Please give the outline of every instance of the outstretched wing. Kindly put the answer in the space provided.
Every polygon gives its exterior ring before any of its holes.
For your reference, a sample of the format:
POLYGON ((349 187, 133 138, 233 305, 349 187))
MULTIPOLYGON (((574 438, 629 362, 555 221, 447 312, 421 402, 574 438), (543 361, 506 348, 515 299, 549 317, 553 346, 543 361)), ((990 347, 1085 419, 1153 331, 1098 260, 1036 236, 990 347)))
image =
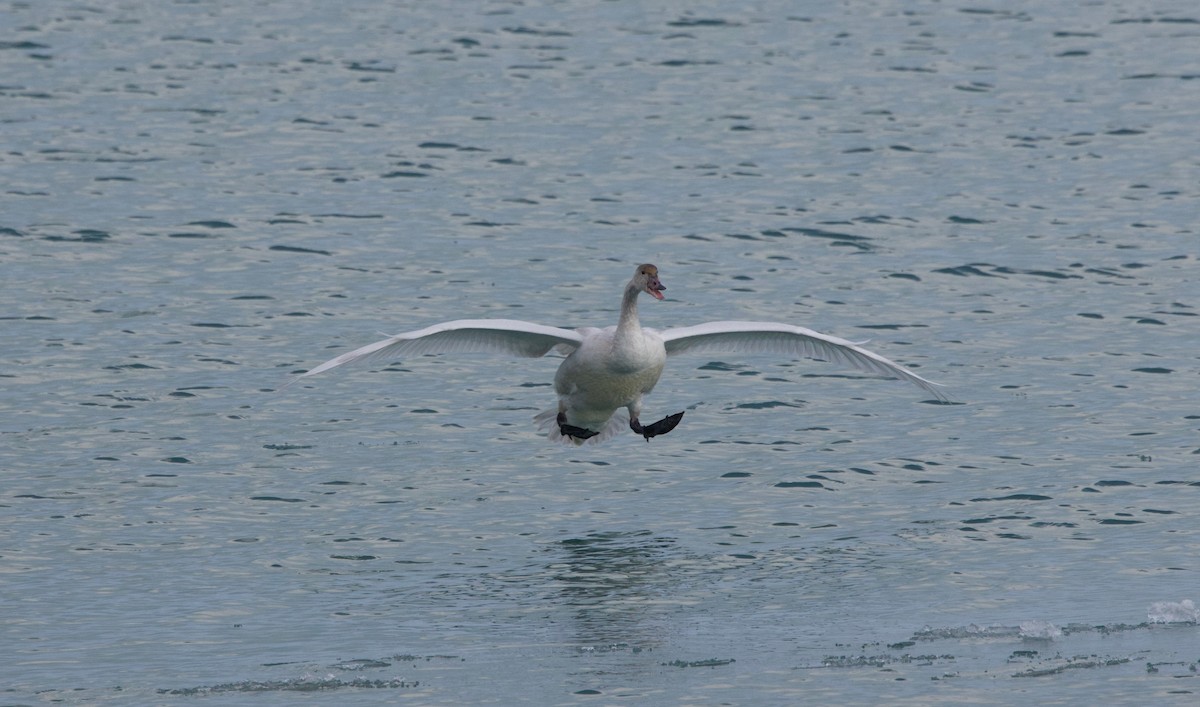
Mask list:
POLYGON ((668 356, 689 352, 721 352, 774 353, 797 357, 815 358, 843 364, 866 372, 909 381, 944 402, 949 400, 938 384, 928 380, 901 365, 845 339, 824 334, 805 328, 782 323, 766 322, 721 321, 669 329, 661 332, 668 356))
POLYGON ((346 353, 319 365, 293 380, 318 374, 346 364, 366 359, 442 353, 494 353, 534 358, 543 356, 558 347, 561 352, 568 352, 580 346, 583 337, 575 331, 518 320, 485 319, 481 320, 458 320, 440 323, 419 330, 398 334, 346 353))

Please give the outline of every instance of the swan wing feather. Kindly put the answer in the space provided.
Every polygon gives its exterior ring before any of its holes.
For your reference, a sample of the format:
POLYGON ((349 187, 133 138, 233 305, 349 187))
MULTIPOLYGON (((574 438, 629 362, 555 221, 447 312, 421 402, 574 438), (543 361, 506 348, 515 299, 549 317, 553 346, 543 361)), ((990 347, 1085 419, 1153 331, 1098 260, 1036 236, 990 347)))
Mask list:
POLYGON ((943 401, 949 400, 938 384, 928 380, 901 365, 845 339, 820 333, 803 327, 773 322, 719 321, 685 327, 671 328, 661 332, 668 356, 684 353, 721 352, 748 353, 772 353, 830 361, 875 374, 909 381, 943 401))
POLYGON ((457 320, 437 324, 418 330, 398 334, 348 352, 319 365, 298 377, 312 376, 343 365, 367 359, 441 353, 493 353, 535 358, 543 356, 552 350, 564 353, 579 347, 583 337, 576 331, 517 320, 495 319, 457 320))

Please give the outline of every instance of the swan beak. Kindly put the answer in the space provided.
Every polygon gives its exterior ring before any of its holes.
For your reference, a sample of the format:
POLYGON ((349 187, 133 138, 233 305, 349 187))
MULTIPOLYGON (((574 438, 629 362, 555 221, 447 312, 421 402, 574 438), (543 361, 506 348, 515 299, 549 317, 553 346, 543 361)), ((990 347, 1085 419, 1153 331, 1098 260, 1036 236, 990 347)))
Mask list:
POLYGON ((658 300, 663 300, 664 296, 661 292, 667 288, 661 283, 657 277, 652 277, 646 287, 646 292, 658 300))

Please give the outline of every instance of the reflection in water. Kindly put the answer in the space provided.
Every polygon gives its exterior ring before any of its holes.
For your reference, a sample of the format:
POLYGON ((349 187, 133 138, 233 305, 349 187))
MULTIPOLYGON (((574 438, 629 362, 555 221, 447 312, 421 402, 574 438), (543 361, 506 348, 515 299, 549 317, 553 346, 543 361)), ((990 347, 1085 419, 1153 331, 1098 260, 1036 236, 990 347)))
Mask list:
POLYGON ((638 651, 657 640, 656 621, 652 608, 662 605, 667 586, 674 583, 665 569, 668 553, 675 548, 675 539, 655 537, 650 531, 595 533, 562 541, 555 548, 565 556, 547 567, 559 586, 558 592, 565 606, 571 608, 576 643, 591 650, 608 650, 628 648, 638 651))

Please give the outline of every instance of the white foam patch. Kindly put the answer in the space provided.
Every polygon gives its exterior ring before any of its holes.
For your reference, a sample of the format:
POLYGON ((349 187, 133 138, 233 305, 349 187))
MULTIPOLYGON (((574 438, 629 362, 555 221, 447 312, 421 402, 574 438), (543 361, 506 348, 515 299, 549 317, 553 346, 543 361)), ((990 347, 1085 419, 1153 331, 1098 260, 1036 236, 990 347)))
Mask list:
POLYGON ((1149 607, 1147 615, 1149 623, 1158 623, 1169 624, 1176 623, 1195 624, 1200 622, 1200 612, 1192 600, 1186 599, 1180 602, 1156 602, 1149 607))
POLYGON ((1062 629, 1050 622, 1038 620, 1032 620, 1019 623, 1019 636, 1024 639, 1037 640, 1054 640, 1062 637, 1063 633, 1062 629))

